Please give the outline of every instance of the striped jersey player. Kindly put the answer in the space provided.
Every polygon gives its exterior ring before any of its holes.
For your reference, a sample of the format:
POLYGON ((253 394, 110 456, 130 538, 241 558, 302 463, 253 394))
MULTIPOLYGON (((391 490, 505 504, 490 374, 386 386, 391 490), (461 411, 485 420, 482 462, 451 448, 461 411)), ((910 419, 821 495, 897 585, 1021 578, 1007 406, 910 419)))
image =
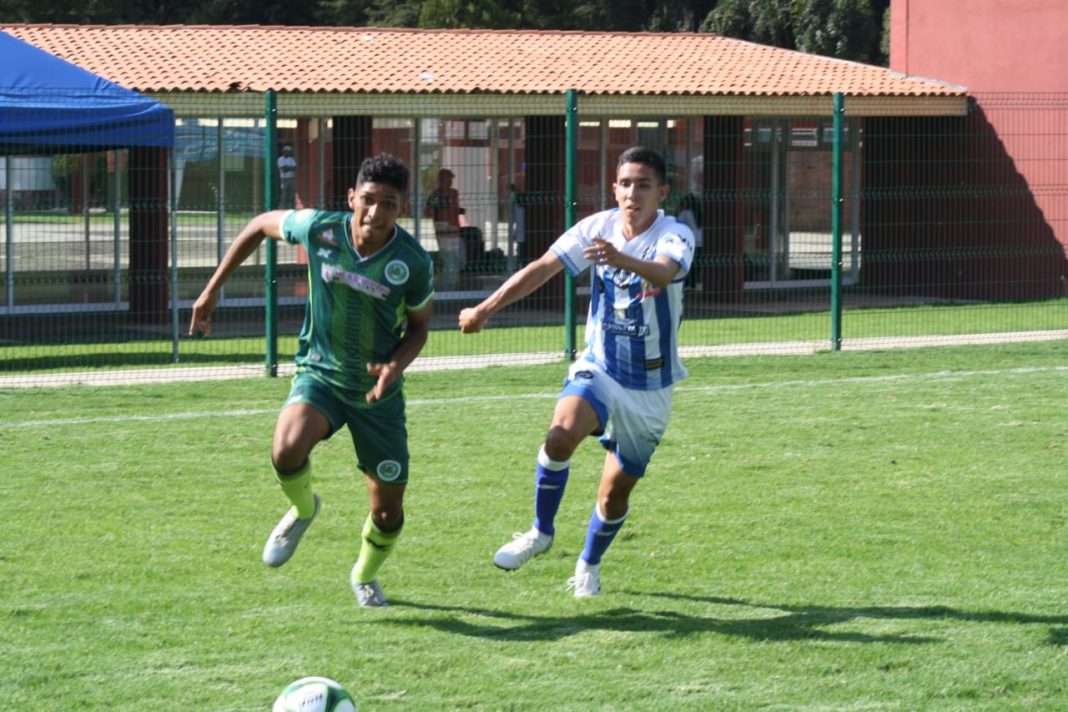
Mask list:
POLYGON ((664 214, 660 207, 668 194, 664 161, 658 153, 640 146, 624 150, 618 161, 613 193, 618 207, 586 218, 559 237, 546 253, 512 276, 482 303, 459 312, 459 327, 465 333, 478 332, 495 312, 533 292, 565 268, 573 277, 592 269, 591 298, 586 330, 586 349, 570 368, 536 462, 534 516, 531 528, 498 549, 492 562, 501 569, 514 570, 551 547, 555 533, 554 522, 569 475, 571 457, 585 436, 597 435, 606 450, 597 499, 587 527, 586 542, 567 585, 578 598, 600 594, 600 561, 626 519, 631 491, 643 476, 668 423, 674 384, 687 374, 678 356, 677 339, 681 319, 683 282, 693 260, 694 236, 687 226, 664 214))

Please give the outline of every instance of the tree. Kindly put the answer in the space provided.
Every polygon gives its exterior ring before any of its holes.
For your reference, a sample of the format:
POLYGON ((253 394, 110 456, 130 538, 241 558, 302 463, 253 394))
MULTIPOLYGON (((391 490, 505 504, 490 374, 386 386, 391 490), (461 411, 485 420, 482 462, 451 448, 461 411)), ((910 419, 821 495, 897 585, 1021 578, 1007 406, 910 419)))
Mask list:
POLYGON ((879 31, 870 0, 794 0, 792 10, 797 50, 821 55, 866 62, 876 57, 878 52, 879 31))
POLYGON ((315 25, 317 20, 315 3, 298 3, 285 0, 200 0, 194 3, 197 7, 180 21, 185 23, 208 24, 255 24, 278 25, 315 25))
POLYGON ((657 0, 650 11, 644 28, 652 31, 675 32, 696 32, 707 15, 717 5, 716 0, 657 0))
POLYGON ((315 14, 319 24, 357 27, 369 24, 369 11, 371 4, 371 0, 320 0, 315 10, 315 14))
POLYGON ((389 27, 417 27, 422 6, 424 0, 371 0, 367 10, 368 24, 376 26, 389 27))
POLYGON ((794 48, 794 35, 791 21, 790 0, 721 0, 700 25, 700 32, 714 32, 721 35, 786 48, 794 48))
POLYGON ((422 28, 482 28, 489 29, 514 27, 519 19, 518 14, 508 10, 493 0, 427 0, 423 2, 417 25, 422 28))
POLYGON ((752 32, 752 20, 749 8, 749 0, 720 0, 704 19, 699 27, 699 31, 713 33, 723 36, 741 39, 748 39, 752 32))

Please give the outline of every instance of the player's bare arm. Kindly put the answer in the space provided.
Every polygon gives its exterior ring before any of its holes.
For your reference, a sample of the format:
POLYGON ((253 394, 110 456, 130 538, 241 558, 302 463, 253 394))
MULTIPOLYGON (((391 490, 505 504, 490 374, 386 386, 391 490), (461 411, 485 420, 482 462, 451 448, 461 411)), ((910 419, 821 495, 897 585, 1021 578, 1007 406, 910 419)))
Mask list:
POLYGON ((674 260, 664 255, 659 256, 652 260, 645 260, 621 253, 611 243, 599 238, 594 238, 592 246, 584 249, 584 256, 591 262, 595 264, 607 265, 636 274, 645 280, 661 288, 666 287, 674 280, 680 269, 680 265, 674 260))
POLYGON ((365 395, 368 403, 378 400, 391 384, 397 380, 421 351, 428 338, 432 308, 428 303, 419 310, 407 312, 407 327, 404 335, 398 343, 389 361, 385 363, 372 363, 367 365, 367 371, 378 379, 374 387, 365 395))
POLYGON ((217 305, 218 293, 229 277, 258 247, 266 236, 275 239, 281 238, 281 220, 286 211, 269 211, 252 218, 238 234, 199 297, 194 303, 189 331, 189 336, 195 336, 198 332, 206 336, 211 332, 211 315, 217 305))
POLYGON ((492 294, 479 304, 473 307, 463 309, 459 315, 459 327, 462 333, 477 333, 494 313, 534 292, 546 282, 563 269, 563 264, 555 254, 549 250, 537 260, 530 263, 510 277, 492 294))

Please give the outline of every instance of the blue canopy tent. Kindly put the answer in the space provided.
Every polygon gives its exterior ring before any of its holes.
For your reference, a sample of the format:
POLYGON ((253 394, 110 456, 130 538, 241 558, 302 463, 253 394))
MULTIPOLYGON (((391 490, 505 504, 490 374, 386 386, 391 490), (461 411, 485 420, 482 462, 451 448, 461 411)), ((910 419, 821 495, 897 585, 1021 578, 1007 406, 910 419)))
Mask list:
POLYGON ((174 118, 172 110, 164 104, 113 83, 6 33, 0 31, 0 143, 9 153, 11 147, 19 147, 20 152, 44 153, 74 150, 103 150, 108 148, 140 146, 169 147, 174 144, 174 118))
MULTIPOLYGON (((168 312, 168 159, 174 143, 174 114, 168 106, 105 79, 8 34, 0 31, 0 154, 7 156, 5 171, 9 178, 11 156, 28 154, 87 153, 128 148, 129 208, 128 313, 138 321, 164 323, 168 312)), ((13 245, 10 180, 6 180, 4 193, 8 219, 5 308, 10 312, 14 307, 13 245)), ((117 302, 120 294, 119 231, 116 224, 114 282, 117 302)))

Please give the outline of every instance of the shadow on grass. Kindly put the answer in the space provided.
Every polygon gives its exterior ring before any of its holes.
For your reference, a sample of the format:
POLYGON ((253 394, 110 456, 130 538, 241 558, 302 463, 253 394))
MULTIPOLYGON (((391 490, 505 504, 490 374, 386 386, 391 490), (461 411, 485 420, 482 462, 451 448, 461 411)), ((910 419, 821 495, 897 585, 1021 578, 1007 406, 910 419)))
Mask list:
MULTIPOLYGON (((519 614, 509 611, 438 605, 398 600, 390 602, 396 607, 477 617, 485 621, 445 617, 391 620, 390 624, 430 627, 446 633, 506 641, 555 641, 589 630, 639 633, 644 632, 684 637, 709 633, 746 638, 758 641, 787 641, 810 640, 852 643, 883 643, 917 644, 938 643, 943 639, 926 636, 886 634, 828 630, 829 626, 860 620, 935 620, 946 619, 991 623, 1068 625, 1068 616, 1039 616, 1021 613, 992 611, 964 611, 942 606, 912 607, 852 607, 796 606, 758 603, 732 598, 632 591, 619 591, 624 595, 686 603, 687 611, 617 608, 570 616, 543 616, 519 614), (747 610, 753 617, 743 618, 696 615, 691 612, 694 603, 747 610)), ((1056 645, 1068 645, 1068 628, 1053 628, 1047 642, 1056 645)))

